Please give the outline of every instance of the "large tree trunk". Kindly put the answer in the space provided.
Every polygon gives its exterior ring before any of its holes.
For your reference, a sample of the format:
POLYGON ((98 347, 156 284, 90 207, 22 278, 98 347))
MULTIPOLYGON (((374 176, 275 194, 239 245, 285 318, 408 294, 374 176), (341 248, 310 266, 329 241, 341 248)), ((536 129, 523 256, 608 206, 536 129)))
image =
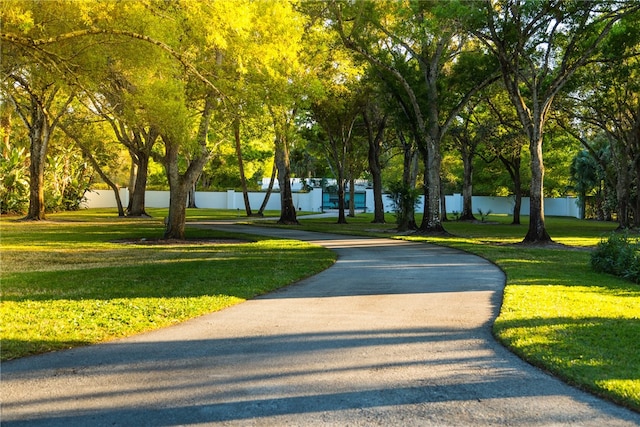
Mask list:
POLYGON ((371 123, 366 112, 363 112, 363 118, 367 129, 368 139, 368 160, 369 170, 371 174, 373 183, 374 213, 374 217, 372 223, 385 223, 384 210, 384 205, 382 197, 382 167, 380 157, 384 132, 386 127, 387 117, 385 116, 379 121, 375 135, 373 131, 373 123, 371 123))
POLYGON ((146 212, 145 200, 148 175, 148 169, 151 156, 153 152, 153 148, 160 135, 158 129, 151 127, 147 130, 143 129, 133 129, 133 139, 129 138, 128 133, 123 125, 124 130, 119 133, 120 142, 129 148, 133 160, 137 167, 133 189, 130 193, 130 198, 128 206, 128 216, 140 217, 149 216, 146 212))
POLYGON ((146 188, 148 176, 149 155, 141 151, 136 153, 135 160, 136 166, 135 182, 134 180, 133 190, 130 194, 127 216, 138 217, 149 216, 146 212, 145 202, 146 192, 146 188))
POLYGON ((296 210, 293 201, 290 176, 290 165, 288 148, 284 135, 276 135, 275 159, 278 171, 278 180, 280 188, 281 206, 281 214, 278 223, 282 224, 293 225, 299 224, 297 217, 296 210))
POLYGON ((440 198, 440 169, 441 157, 438 143, 431 136, 426 143, 428 149, 420 151, 424 155, 425 173, 425 202, 423 219, 418 231, 422 233, 442 233, 445 231, 441 221, 440 198))
POLYGON ((185 238, 186 207, 189 190, 196 182, 209 158, 209 153, 207 147, 207 136, 213 109, 213 98, 208 98, 205 102, 205 106, 200 121, 197 137, 199 151, 191 160, 185 172, 181 174, 179 169, 178 160, 180 145, 164 134, 163 139, 165 143, 165 155, 162 160, 166 170, 170 188, 170 200, 169 215, 165 222, 166 226, 164 239, 177 239, 181 240, 185 238))
POLYGON ((437 84, 438 67, 436 59, 440 56, 436 53, 431 59, 430 66, 423 70, 424 77, 427 84, 427 121, 420 117, 418 129, 420 137, 417 143, 423 147, 420 151, 425 158, 424 162, 425 168, 424 174, 425 188, 425 206, 423 219, 418 231, 422 233, 432 233, 439 234, 445 231, 442 223, 440 198, 441 188, 440 181, 441 161, 440 144, 441 132, 439 121, 438 89, 437 84))
POLYGON ((189 189, 191 183, 186 181, 179 171, 178 160, 179 145, 166 136, 163 137, 165 144, 165 156, 163 160, 167 174, 169 185, 170 200, 168 216, 165 220, 165 226, 164 239, 177 239, 181 240, 185 238, 186 207, 189 189))
POLYGON ((275 178, 277 174, 277 166, 275 160, 274 161, 270 178, 269 184, 267 189, 262 203, 259 209, 258 214, 259 216, 263 216, 271 194, 274 184, 275 178))
POLYGON ((51 129, 48 118, 39 103, 32 96, 31 105, 31 124, 29 128, 30 148, 30 162, 29 166, 30 178, 30 192, 28 213, 25 219, 32 220, 45 220, 44 181, 44 172, 51 129))
POLYGON ((174 175, 174 177, 169 180, 173 182, 170 186, 170 204, 168 217, 165 222, 166 226, 164 236, 165 239, 179 239, 181 240, 185 238, 186 208, 188 193, 188 188, 182 181, 181 177, 174 175))
POLYGON ((288 137, 291 119, 287 112, 280 114, 270 107, 269 110, 273 121, 275 137, 275 162, 277 170, 277 176, 280 188, 281 208, 281 214, 278 223, 289 225, 298 225, 296 210, 294 205, 291 186, 290 163, 288 141, 288 137))
MULTIPOLYGON (((419 156, 412 143, 405 138, 403 133, 399 131, 398 135, 401 141, 403 149, 403 184, 408 189, 414 189, 416 188, 419 165, 419 156)), ((399 224, 398 231, 415 230, 418 228, 415 218, 415 206, 411 204, 412 205, 405 206, 402 215, 403 223, 399 224)))
POLYGON ((543 139, 541 131, 534 132, 534 136, 530 142, 531 166, 530 207, 530 218, 528 231, 523 242, 534 243, 542 243, 552 241, 546 230, 545 222, 543 185, 544 179, 544 168, 542 152, 542 147, 543 139))

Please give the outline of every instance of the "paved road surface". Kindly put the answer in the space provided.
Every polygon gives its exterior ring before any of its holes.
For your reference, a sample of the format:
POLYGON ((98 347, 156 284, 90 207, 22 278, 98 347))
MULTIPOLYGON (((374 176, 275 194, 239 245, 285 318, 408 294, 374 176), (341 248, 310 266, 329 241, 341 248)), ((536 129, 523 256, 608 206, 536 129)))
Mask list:
POLYGON ((584 394, 527 365, 495 343, 489 328, 499 309, 504 277, 494 265, 472 255, 434 246, 381 239, 370 239, 251 227, 250 231, 312 241, 337 251, 339 258, 335 266, 294 286, 170 328, 104 344, 8 362, 2 365, 2 421, 5 426, 160 426, 181 425, 338 426, 640 426, 640 415, 584 394))

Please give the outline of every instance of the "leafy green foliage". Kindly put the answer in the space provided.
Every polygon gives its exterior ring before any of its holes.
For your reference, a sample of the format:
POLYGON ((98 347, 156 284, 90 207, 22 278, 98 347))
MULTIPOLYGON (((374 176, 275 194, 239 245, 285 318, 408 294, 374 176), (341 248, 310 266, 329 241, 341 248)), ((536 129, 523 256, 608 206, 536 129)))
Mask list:
POLYGON ((421 190, 417 188, 411 188, 401 181, 397 181, 389 184, 387 197, 392 201, 392 205, 396 216, 396 224, 400 225, 404 224, 411 212, 414 212, 420 203, 421 190))
POLYGON ((4 155, 0 156, 0 212, 4 214, 9 213, 24 213, 28 205, 29 184, 28 179, 28 167, 26 162, 25 149, 19 148, 11 147, 4 155))
MULTIPOLYGON (((45 171, 45 179, 46 209, 49 213, 64 210, 78 210, 91 183, 92 169, 84 160, 78 150, 68 147, 53 149, 49 156, 48 167, 45 171)), ((2 213, 21 214, 26 212, 29 201, 29 178, 28 157, 26 148, 8 147, 4 154, 0 156, 0 204, 2 213)))
POLYGON ((83 158, 79 150, 73 147, 57 147, 50 151, 47 167, 45 171, 45 203, 47 212, 52 212, 64 210, 73 211, 78 210, 81 204, 85 199, 85 194, 89 189, 92 180, 93 170, 83 158))
POLYGON ((581 150, 574 158, 571 164, 570 170, 574 188, 580 195, 584 195, 588 194, 598 186, 604 174, 600 166, 590 153, 586 150, 581 150))
POLYGON ((640 238, 632 238, 628 234, 612 233, 607 240, 600 242, 591 257, 591 265, 595 271, 612 274, 640 284, 640 238))

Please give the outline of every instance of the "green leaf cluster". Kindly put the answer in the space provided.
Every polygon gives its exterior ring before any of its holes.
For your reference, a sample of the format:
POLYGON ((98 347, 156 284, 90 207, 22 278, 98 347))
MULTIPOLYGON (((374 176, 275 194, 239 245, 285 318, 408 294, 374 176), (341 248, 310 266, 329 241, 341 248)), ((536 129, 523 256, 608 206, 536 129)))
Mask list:
POLYGON ((591 256, 591 266, 595 271, 609 273, 627 279, 640 285, 640 238, 631 236, 627 233, 612 233, 607 239, 599 243, 596 249, 591 256))

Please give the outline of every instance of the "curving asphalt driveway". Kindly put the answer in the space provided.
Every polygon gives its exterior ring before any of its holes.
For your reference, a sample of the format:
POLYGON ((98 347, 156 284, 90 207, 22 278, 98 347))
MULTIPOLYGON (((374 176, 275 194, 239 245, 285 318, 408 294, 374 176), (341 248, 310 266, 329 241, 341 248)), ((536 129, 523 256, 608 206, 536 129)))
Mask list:
POLYGON ((210 226, 311 241, 336 250, 339 261, 330 269, 288 288, 170 328, 104 344, 2 363, 2 424, 8 426, 167 426, 171 425, 352 426, 640 426, 640 415, 603 401, 568 386, 521 361, 492 340, 490 326, 499 309, 504 280, 501 270, 477 257, 442 247, 384 239, 361 238, 275 229, 209 224, 210 226))

